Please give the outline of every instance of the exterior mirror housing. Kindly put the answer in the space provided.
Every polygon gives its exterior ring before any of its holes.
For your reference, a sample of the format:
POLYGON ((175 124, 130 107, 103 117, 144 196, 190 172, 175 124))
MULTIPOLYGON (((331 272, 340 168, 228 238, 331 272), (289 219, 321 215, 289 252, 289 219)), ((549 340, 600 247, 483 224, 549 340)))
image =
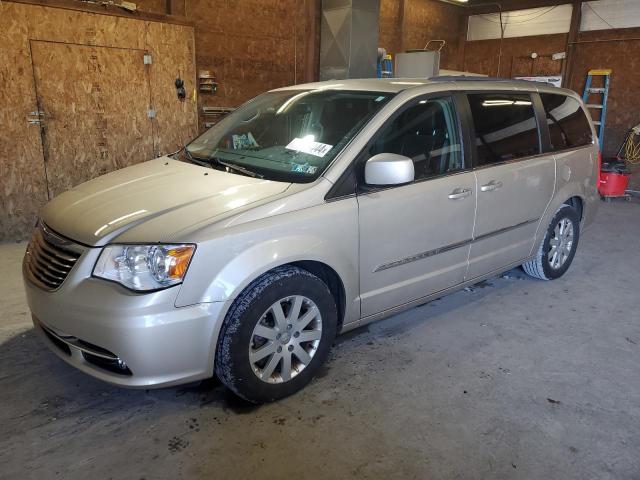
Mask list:
POLYGON ((415 174, 413 161, 408 157, 396 154, 388 153, 381 153, 372 157, 366 162, 365 169, 365 184, 370 185, 380 186, 399 185, 413 182, 415 174))

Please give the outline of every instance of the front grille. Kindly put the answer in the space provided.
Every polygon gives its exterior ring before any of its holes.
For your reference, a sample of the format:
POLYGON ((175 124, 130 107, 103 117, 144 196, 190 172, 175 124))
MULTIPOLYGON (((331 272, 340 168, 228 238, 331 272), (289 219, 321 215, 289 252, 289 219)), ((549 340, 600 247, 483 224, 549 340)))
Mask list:
POLYGON ((85 249, 81 246, 76 244, 57 234, 41 223, 35 231, 27 248, 24 259, 24 270, 29 280, 36 285, 45 290, 53 291, 60 287, 85 249))

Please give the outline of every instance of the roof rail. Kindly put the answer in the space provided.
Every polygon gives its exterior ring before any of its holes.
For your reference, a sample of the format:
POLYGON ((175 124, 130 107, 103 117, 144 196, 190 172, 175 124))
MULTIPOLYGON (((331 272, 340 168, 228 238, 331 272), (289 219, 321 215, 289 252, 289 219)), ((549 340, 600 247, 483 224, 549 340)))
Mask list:
POLYGON ((546 85, 548 84, 548 82, 528 81, 530 80, 513 79, 494 77, 469 76, 463 75, 458 76, 454 75, 449 75, 447 76, 437 76, 428 78, 431 81, 443 81, 441 82, 450 81, 473 81, 498 82, 519 83, 523 83, 527 84, 534 83, 542 83, 546 85))

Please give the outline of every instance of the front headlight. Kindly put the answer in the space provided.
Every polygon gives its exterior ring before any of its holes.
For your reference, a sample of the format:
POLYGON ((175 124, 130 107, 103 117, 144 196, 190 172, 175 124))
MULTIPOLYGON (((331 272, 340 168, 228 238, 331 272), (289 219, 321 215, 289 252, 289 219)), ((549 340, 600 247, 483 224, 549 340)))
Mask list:
POLYGON ((117 282, 132 290, 141 291, 147 291, 161 289, 181 283, 186 273, 193 254, 195 250, 195 245, 108 245, 103 250, 94 268, 93 276, 117 282))

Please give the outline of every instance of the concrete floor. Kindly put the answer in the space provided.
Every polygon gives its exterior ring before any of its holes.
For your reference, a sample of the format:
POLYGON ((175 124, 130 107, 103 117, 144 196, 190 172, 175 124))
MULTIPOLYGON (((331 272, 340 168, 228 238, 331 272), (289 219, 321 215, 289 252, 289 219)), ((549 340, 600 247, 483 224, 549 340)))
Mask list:
POLYGON ((339 338, 327 368, 305 391, 278 403, 255 408, 234 398, 215 380, 198 386, 151 391, 130 391, 106 385, 69 367, 48 351, 32 333, 18 269, 25 244, 0 246, 0 256, 8 267, 0 282, 3 297, 0 318, 0 477, 4 479, 47 478, 83 479, 232 478, 379 478, 640 479, 640 252, 640 202, 603 204, 596 224, 582 239, 577 257, 567 276, 555 282, 533 281, 518 270, 339 338))

